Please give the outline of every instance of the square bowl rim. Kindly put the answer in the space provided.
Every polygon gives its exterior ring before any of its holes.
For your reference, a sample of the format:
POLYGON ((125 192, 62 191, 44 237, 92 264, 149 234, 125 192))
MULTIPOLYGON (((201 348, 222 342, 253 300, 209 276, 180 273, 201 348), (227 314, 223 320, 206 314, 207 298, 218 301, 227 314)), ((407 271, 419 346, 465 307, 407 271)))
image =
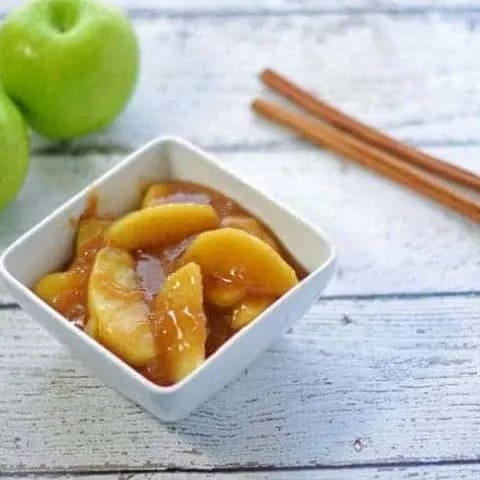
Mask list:
MULTIPOLYGON (((199 372, 203 370, 221 356, 224 350, 232 346, 234 342, 246 334, 257 321, 261 321, 263 316, 278 307, 283 300, 298 293, 310 278, 317 275, 336 264, 337 248, 322 228, 315 225, 296 213, 281 201, 265 192, 236 173, 225 167, 209 154, 191 143, 179 137, 171 135, 160 135, 146 142, 105 172, 91 181, 77 193, 73 195, 56 208, 49 214, 36 223, 8 246, 0 256, 0 274, 12 289, 16 290, 58 321, 62 327, 73 331, 79 340, 88 343, 96 349, 108 360, 112 361, 120 368, 124 370, 152 394, 164 396, 170 396, 185 388, 199 372), (321 238, 328 248, 329 254, 328 258, 293 288, 270 305, 256 320, 239 331, 224 343, 198 367, 188 375, 178 382, 169 386, 161 386, 148 379, 112 352, 70 322, 66 321, 65 317, 39 298, 33 291, 15 277, 6 266, 9 257, 17 250, 31 237, 44 228, 52 220, 61 215, 77 202, 88 197, 97 187, 106 183, 118 172, 129 167, 130 164, 154 147, 163 144, 175 144, 192 152, 205 162, 233 177, 238 182, 251 188, 266 200, 282 210, 291 217, 295 218, 304 226, 321 238)), ((290 253, 295 257, 295 253, 289 249, 290 253)))

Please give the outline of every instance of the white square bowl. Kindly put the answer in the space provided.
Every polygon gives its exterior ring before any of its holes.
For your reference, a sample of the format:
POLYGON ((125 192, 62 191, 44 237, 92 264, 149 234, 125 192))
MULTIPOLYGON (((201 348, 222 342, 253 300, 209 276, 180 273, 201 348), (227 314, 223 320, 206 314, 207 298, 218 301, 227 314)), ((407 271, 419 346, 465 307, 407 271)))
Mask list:
POLYGON ((228 171, 202 151, 179 139, 162 137, 154 140, 131 155, 51 214, 9 247, 0 259, 0 271, 11 294, 23 308, 61 342, 67 346, 97 375, 131 400, 141 405, 155 416, 168 421, 174 421, 183 418, 240 372, 280 334, 302 316, 323 290, 334 272, 335 249, 324 233, 228 171), (140 200, 141 186, 149 182, 161 182, 169 179, 190 181, 206 185, 231 197, 269 226, 291 253, 310 273, 302 282, 276 302, 251 324, 236 334, 210 357, 195 371, 180 382, 170 387, 162 387, 155 385, 68 321, 29 290, 44 275, 62 267, 71 256, 75 232, 71 226, 71 219, 79 217, 86 208, 90 194, 95 191, 99 199, 99 214, 121 215, 135 208, 140 200))

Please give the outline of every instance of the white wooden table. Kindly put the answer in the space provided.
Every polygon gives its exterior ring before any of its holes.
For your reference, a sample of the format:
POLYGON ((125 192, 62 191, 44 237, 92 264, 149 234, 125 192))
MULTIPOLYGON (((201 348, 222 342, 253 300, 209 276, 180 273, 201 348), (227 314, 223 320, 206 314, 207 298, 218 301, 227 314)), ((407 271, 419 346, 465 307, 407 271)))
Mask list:
MULTIPOLYGON (((79 475, 90 480, 131 474, 140 479, 151 474, 155 480, 254 479, 341 479, 480 478, 480 228, 436 205, 342 159, 316 149, 255 118, 248 108, 252 96, 264 92, 255 75, 265 66, 273 66, 353 114, 405 140, 457 164, 480 172, 480 0, 122 0, 132 17, 142 46, 143 64, 139 88, 127 112, 107 131, 73 142, 53 143, 34 137, 31 173, 19 199, 0 215, 0 249, 144 141, 163 132, 183 136, 218 156, 224 163, 329 231, 339 246, 340 266, 325 295, 283 339, 189 418, 175 425, 164 425, 105 386, 19 308, 0 286, 0 477, 79 475)), ((2 0, 3 14, 19 0, 2 0)))

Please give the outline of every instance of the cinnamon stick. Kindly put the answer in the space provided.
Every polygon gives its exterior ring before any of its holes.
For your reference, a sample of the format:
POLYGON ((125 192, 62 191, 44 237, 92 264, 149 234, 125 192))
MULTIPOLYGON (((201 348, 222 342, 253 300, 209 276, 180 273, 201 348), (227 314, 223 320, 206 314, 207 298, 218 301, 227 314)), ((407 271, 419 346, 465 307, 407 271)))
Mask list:
POLYGON ((274 123, 287 127, 312 143, 319 145, 353 160, 362 165, 415 191, 424 195, 480 224, 480 203, 475 201, 445 185, 424 172, 376 148, 361 141, 347 133, 308 117, 263 99, 255 99, 252 106, 255 111, 274 123))
POLYGON ((372 127, 366 125, 340 111, 304 90, 271 69, 265 69, 261 75, 262 82, 269 87, 313 115, 339 128, 364 141, 423 169, 446 179, 470 188, 476 192, 480 192, 480 176, 466 170, 443 161, 433 156, 405 144, 391 137, 372 127))

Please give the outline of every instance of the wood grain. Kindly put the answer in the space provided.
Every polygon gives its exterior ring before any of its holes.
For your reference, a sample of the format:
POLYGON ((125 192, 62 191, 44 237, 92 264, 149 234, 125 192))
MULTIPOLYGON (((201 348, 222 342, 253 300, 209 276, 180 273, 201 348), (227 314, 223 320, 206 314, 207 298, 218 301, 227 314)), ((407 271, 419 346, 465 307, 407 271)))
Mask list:
POLYGON ((279 468, 352 465, 404 462, 466 461, 479 458, 478 441, 480 426, 478 419, 480 389, 478 335, 480 296, 380 301, 324 301, 316 305, 288 334, 238 378, 186 420, 174 425, 162 424, 99 382, 20 310, 0 312, 0 384, 4 387, 0 399, 0 472, 71 471, 149 469, 279 468))
POLYGON ((53 148, 52 144, 35 138, 33 149, 64 153, 69 149, 79 154, 88 151, 126 152, 161 133, 175 133, 208 147, 217 146, 226 149, 291 148, 299 144, 293 139, 286 139, 254 117, 249 108, 250 99, 263 91, 256 75, 266 65, 275 68, 354 116, 403 140, 423 146, 451 143, 478 143, 480 91, 478 59, 480 55, 480 32, 473 16, 467 14, 418 16, 385 14, 292 16, 226 17, 204 16, 192 20, 182 17, 137 20, 135 24, 142 47, 142 74, 136 95, 125 113, 112 128, 99 134, 53 148), (352 59, 362 67, 352 69, 352 59))
MULTIPOLYGON (((339 247, 339 262, 336 275, 325 294, 329 295, 390 293, 394 292, 461 291, 478 290, 480 278, 478 260, 480 253, 480 229, 474 225, 437 205, 359 167, 313 148, 302 151, 271 153, 218 153, 222 163, 260 188, 278 198, 297 212, 328 231, 339 247)), ((120 160, 122 156, 87 155, 82 158, 58 155, 53 157, 34 157, 28 182, 17 202, 0 214, 0 250, 69 197, 120 160)), ((432 153, 466 166, 477 168, 480 148, 433 148, 432 153)), ((0 283, 0 303, 11 302, 10 298, 0 283)))
MULTIPOLYGON (((220 155, 222 162, 331 232, 340 249, 340 266, 327 295, 396 294, 399 299, 323 300, 296 327, 243 374, 186 420, 176 425, 161 424, 99 382, 24 313, 0 306, 0 476, 44 475, 172 470, 154 475, 152 479, 311 479, 469 479, 479 477, 479 460, 479 344, 480 296, 453 293, 479 289, 480 231, 443 210, 356 167, 279 135, 276 129, 255 120, 247 107, 252 97, 263 91, 255 76, 266 64, 279 69, 341 108, 367 122, 446 159, 478 172, 480 117, 478 0, 183 0, 117 0, 131 13, 142 46, 142 74, 136 95, 128 109, 109 130, 72 142, 52 143, 34 136, 32 146, 36 153, 26 188, 16 203, 0 214, 0 249, 84 185, 117 162, 125 154, 157 134, 179 134, 220 155), (254 472, 250 470, 283 468, 302 470, 254 472), (446 292, 427 299, 429 291, 446 292)), ((11 9, 18 0, 3 0, 0 15, 11 9)), ((117 479, 117 475, 81 475, 94 480, 117 479)), ((0 304, 11 301, 0 288, 0 304)), ((151 477, 142 473, 134 478, 141 480, 151 477)))

